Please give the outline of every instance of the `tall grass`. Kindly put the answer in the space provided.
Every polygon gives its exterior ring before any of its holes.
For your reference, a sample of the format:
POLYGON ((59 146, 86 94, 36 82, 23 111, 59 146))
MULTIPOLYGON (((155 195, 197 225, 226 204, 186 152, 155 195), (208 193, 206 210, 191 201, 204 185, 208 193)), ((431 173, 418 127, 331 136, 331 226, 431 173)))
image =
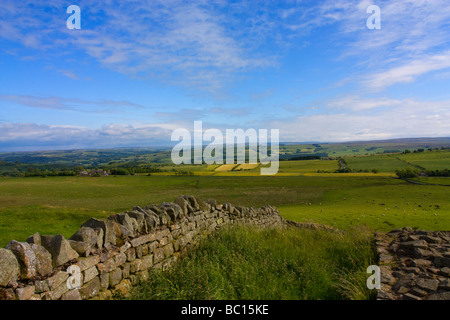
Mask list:
POLYGON ((342 299, 369 299, 373 296, 365 286, 367 268, 374 260, 371 232, 363 228, 353 229, 342 234, 323 230, 309 230, 290 227, 286 229, 256 229, 242 226, 230 228, 214 234, 200 243, 198 247, 167 271, 151 271, 149 280, 133 288, 130 299, 198 300, 243 299, 267 300, 342 299))

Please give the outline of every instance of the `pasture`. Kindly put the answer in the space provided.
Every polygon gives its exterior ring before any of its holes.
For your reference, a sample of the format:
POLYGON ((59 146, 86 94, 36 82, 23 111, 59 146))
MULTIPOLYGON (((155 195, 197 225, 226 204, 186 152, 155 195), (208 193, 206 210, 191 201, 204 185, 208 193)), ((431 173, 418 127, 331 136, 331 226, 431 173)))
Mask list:
MULTIPOLYGON (((194 195, 204 199, 211 198, 223 203, 228 202, 238 205, 259 207, 266 205, 276 205, 285 218, 297 221, 314 221, 331 225, 344 229, 360 224, 365 224, 374 230, 388 230, 399 227, 408 226, 433 230, 450 229, 450 214, 449 187, 441 186, 412 184, 390 177, 373 175, 351 176, 341 176, 337 173, 324 176, 277 176, 273 177, 251 176, 139 176, 16 178, 0 178, 0 245, 5 246, 12 238, 22 241, 37 230, 42 234, 62 234, 67 237, 73 234, 85 220, 91 217, 105 218, 111 214, 128 210, 137 205, 158 204, 165 201, 171 201, 180 195, 194 195)), ((443 179, 450 183, 448 178, 443 179)))

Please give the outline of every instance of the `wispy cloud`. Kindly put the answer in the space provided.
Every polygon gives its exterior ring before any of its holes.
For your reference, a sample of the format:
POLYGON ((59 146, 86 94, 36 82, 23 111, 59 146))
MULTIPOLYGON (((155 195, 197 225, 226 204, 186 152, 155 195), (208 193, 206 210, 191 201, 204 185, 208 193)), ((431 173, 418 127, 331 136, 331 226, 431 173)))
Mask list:
POLYGON ((450 68, 450 50, 443 53, 436 55, 422 57, 422 58, 413 60, 403 65, 369 76, 365 83, 366 86, 373 89, 378 90, 400 83, 410 83, 415 81, 420 76, 435 71, 444 70, 450 68))
POLYGON ((112 124, 95 129, 73 126, 59 126, 41 125, 33 123, 0 123, 0 146, 0 151, 29 150, 44 150, 88 148, 92 147, 99 148, 119 147, 142 146, 160 146, 168 144, 168 138, 175 126, 167 124, 151 124, 136 126, 125 124, 112 124))
POLYGON ((350 97, 350 98, 328 101, 328 105, 348 106, 346 110, 338 109, 334 112, 324 113, 288 118, 269 120, 262 124, 268 127, 281 129, 281 141, 329 141, 333 142, 410 137, 425 137, 450 136, 450 101, 422 101, 410 99, 396 100, 385 99, 380 101, 362 97, 350 97), (367 112, 378 108, 375 112, 367 112))
POLYGON ((121 108, 135 108, 139 109, 148 108, 152 109, 153 108, 128 101, 101 100, 97 101, 92 101, 75 98, 64 98, 56 96, 47 96, 47 97, 27 95, 8 95, 0 94, 0 100, 33 108, 50 109, 64 111, 74 111, 90 113, 107 113, 120 111, 121 108))

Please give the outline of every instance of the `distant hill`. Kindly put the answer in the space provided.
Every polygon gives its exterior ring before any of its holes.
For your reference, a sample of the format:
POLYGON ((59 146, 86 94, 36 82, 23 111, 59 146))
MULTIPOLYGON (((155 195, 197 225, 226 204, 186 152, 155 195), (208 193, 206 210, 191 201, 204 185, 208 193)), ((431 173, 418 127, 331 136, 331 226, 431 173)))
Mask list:
MULTIPOLYGON (((101 166, 127 164, 131 165, 147 163, 170 163, 171 147, 163 148, 128 148, 106 149, 78 150, 45 151, 0 153, 0 163, 3 166, 13 164, 53 165, 70 166, 97 167, 101 166)), ((337 143, 310 143, 290 142, 280 143, 280 159, 304 159, 322 157, 335 157, 353 155, 370 154, 394 152, 400 152, 406 149, 415 149, 422 148, 426 149, 433 148, 450 147, 450 137, 443 137, 439 138, 411 138, 371 141, 356 141, 337 143)))

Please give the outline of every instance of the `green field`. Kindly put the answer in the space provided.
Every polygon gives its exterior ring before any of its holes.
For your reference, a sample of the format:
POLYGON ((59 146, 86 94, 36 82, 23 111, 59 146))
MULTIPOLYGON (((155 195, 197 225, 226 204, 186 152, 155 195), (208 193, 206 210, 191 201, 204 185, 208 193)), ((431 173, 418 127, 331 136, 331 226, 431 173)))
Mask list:
POLYGON ((411 153, 396 155, 397 158, 414 166, 424 168, 428 170, 439 170, 450 169, 450 151, 446 150, 447 151, 438 151, 418 153, 411 153))
MULTIPOLYGON (((142 176, 11 178, 0 179, 0 245, 6 245, 11 239, 24 240, 37 230, 42 234, 54 234, 61 233, 67 237, 73 234, 83 222, 91 216, 102 218, 112 213, 128 210, 137 205, 159 204, 164 201, 171 201, 180 195, 192 194, 204 199, 211 198, 223 203, 228 202, 238 205, 260 207, 266 205, 276 205, 287 219, 298 221, 307 221, 312 220, 345 229, 360 224, 366 224, 375 230, 388 230, 398 227, 408 226, 433 230, 450 229, 450 203, 448 195, 449 187, 441 186, 412 184, 401 180, 383 176, 342 176, 333 173, 331 176, 277 176, 273 177, 251 176, 142 176)), ((450 182, 447 177, 441 180, 450 182)))
POLYGON ((338 168, 338 164, 337 160, 306 160, 302 161, 281 161, 280 166, 279 173, 310 173, 319 171, 335 172, 338 168))
POLYGON ((257 229, 243 226, 230 228, 214 234, 200 243, 199 247, 189 253, 187 257, 166 271, 155 270, 151 272, 148 280, 133 288, 131 295, 128 299, 139 300, 218 300, 222 299, 233 300, 237 299, 252 300, 305 300, 370 299, 374 297, 374 291, 369 291, 366 286, 366 267, 375 263, 372 234, 366 229, 362 228, 353 229, 344 234, 336 233, 324 230, 310 230, 291 227, 283 230, 269 229, 257 229))
POLYGON ((398 169, 403 169, 408 168, 415 169, 413 166, 401 161, 396 158, 389 155, 385 155, 381 154, 381 155, 366 156, 362 156, 346 157, 345 160, 348 165, 348 167, 355 171, 364 170, 369 170, 376 169, 380 172, 393 172, 398 169))

